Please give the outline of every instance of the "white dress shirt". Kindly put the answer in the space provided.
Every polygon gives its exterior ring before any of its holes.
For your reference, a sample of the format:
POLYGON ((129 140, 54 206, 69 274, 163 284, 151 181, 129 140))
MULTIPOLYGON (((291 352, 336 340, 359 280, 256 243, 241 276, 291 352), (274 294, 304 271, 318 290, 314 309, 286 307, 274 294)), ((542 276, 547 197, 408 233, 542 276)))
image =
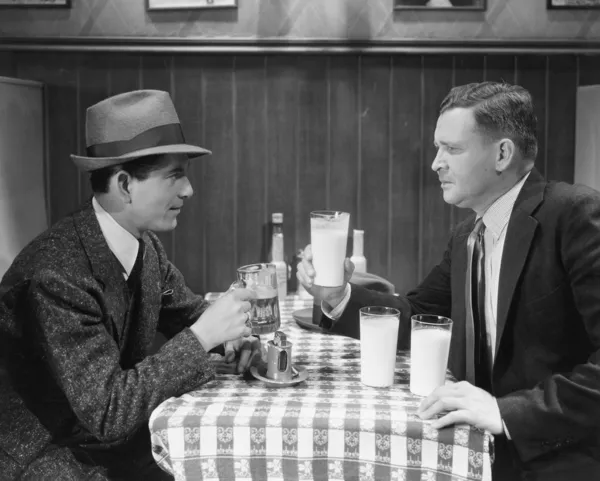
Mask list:
POLYGON ((107 212, 103 208, 97 201, 94 196, 92 202, 93 208, 103 234, 110 249, 122 265, 124 270, 123 275, 127 281, 136 260, 139 247, 139 243, 138 239, 125 229, 107 212))
POLYGON ((495 360, 495 352, 497 325, 498 292, 502 257, 508 223, 517 198, 525 181, 529 175, 529 172, 507 192, 495 201, 486 211, 483 216, 483 222, 486 228, 484 234, 485 264, 485 313, 488 351, 492 365, 495 360))

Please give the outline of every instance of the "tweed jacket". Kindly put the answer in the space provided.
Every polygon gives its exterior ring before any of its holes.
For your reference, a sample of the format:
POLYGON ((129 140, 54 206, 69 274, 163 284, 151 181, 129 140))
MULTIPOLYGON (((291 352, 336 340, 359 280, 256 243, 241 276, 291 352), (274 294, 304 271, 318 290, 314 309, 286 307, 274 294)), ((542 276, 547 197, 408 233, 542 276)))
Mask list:
MULTIPOLYGON (((515 203, 507 228, 499 282, 497 317, 496 355, 492 375, 493 391, 512 440, 509 444, 510 459, 496 456, 495 470, 512 463, 516 471, 514 477, 493 479, 517 479, 531 475, 533 479, 600 479, 600 193, 586 187, 545 181, 537 171, 532 170, 515 203)), ((399 308, 402 313, 398 348, 408 349, 410 339, 410 316, 415 313, 433 313, 451 317, 454 322, 448 367, 459 380, 465 378, 466 352, 465 310, 466 244, 476 218, 472 216, 456 227, 441 261, 417 288, 403 297, 393 298, 353 286, 351 299, 342 316, 332 327, 334 332, 359 337, 358 308, 367 305, 380 304, 399 308)), ((496 444, 508 441, 500 435, 496 444)))
POLYGON ((162 246, 155 234, 148 232, 142 236, 146 246, 140 278, 141 286, 136 316, 129 316, 129 293, 121 265, 108 247, 89 200, 77 211, 59 222, 24 248, 0 282, 0 302, 10 314, 0 326, 2 336, 9 339, 8 372, 17 392, 31 411, 49 431, 55 443, 67 446, 106 449, 126 443, 141 426, 147 423, 154 408, 166 399, 194 389, 213 378, 214 370, 204 349, 188 327, 196 321, 207 305, 200 296, 194 295, 186 285, 180 272, 169 262, 162 246), (157 330, 169 339, 156 354, 147 355, 157 330))
POLYGON ((78 462, 68 448, 53 444, 50 433, 28 409, 21 398, 13 389, 7 379, 1 379, 0 384, 0 454, 0 480, 5 481, 15 480, 24 481, 54 480, 69 481, 108 481, 102 468, 85 466, 78 462))

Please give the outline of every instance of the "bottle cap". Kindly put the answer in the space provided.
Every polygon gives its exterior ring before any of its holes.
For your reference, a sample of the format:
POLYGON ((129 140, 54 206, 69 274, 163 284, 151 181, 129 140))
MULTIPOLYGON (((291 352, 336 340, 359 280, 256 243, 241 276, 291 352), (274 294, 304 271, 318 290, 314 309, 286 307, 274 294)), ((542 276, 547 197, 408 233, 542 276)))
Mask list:
POLYGON ((283 223, 283 213, 272 213, 272 222, 275 223, 279 224, 283 223))

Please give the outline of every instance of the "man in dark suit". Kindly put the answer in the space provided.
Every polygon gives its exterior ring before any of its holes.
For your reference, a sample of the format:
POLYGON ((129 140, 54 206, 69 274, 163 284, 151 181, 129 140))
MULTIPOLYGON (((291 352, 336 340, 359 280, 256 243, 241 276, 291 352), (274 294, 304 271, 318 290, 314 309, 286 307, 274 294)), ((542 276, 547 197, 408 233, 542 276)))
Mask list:
MULTIPOLYGON (((545 181, 533 165, 537 154, 536 123, 530 94, 522 87, 489 82, 454 87, 442 103, 434 137, 438 151, 431 167, 439 178, 446 203, 473 210, 474 214, 456 227, 442 259, 418 287, 403 297, 385 296, 347 283, 339 288, 322 288, 313 285, 314 274, 309 247, 297 275, 308 291, 323 298, 324 319, 332 331, 359 338, 359 308, 370 305, 392 306, 402 311, 398 348, 409 348, 410 318, 413 314, 428 313, 451 317, 454 321, 448 367, 460 382, 440 387, 423 400, 418 413, 438 428, 462 421, 490 431, 495 435, 494 481, 519 479, 584 481, 600 479, 600 193, 585 187, 545 181), (469 239, 479 237, 483 247, 481 278, 474 277, 468 254, 469 239), (474 350, 479 345, 482 362, 476 362, 474 350), (473 289, 467 290, 467 277, 473 289)), ((354 268, 346 259, 346 280, 354 268)))
MULTIPOLYGON (((0 331, 7 373, 15 396, 3 400, 0 432, 7 432, 14 417, 19 416, 21 430, 35 429, 54 446, 68 449, 82 465, 103 467, 109 479, 172 480, 152 459, 148 422, 153 409, 168 398, 197 388, 214 377, 214 368, 209 359, 209 351, 226 342, 235 350, 248 343, 251 291, 238 288, 210 305, 189 290, 179 270, 170 262, 154 231, 174 230, 180 210, 193 191, 186 174, 190 159, 211 153, 205 149, 185 143, 178 117, 168 92, 145 90, 116 95, 88 108, 86 122, 87 156, 71 156, 78 168, 90 173, 94 196, 77 211, 58 222, 23 249, 0 282, 0 305, 7 315, 0 317, 0 331), (157 330, 169 339, 156 354, 148 355, 157 330)), ((29 449, 27 431, 12 439, 15 457, 29 449)), ((43 463, 45 444, 30 450, 43 463)), ((249 361, 247 354, 238 367, 243 371, 249 361)), ((256 352, 261 343, 252 342, 256 352)))

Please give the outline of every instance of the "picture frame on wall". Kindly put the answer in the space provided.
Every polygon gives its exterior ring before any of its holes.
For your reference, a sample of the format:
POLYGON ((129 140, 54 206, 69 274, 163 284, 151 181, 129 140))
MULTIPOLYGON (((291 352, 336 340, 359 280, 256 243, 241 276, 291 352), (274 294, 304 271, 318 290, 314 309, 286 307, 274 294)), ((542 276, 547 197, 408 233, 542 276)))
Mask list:
POLYGON ((452 10, 481 11, 485 11, 487 6, 487 0, 394 0, 394 10, 452 10))
POLYGON ((600 9, 600 0, 547 0, 547 8, 550 9, 600 9))
POLYGON ((0 8, 8 7, 15 8, 29 7, 42 8, 70 8, 71 4, 71 0, 0 0, 0 8))
POLYGON ((172 10, 206 9, 231 8, 237 8, 237 0, 147 0, 147 7, 149 11, 172 10))

